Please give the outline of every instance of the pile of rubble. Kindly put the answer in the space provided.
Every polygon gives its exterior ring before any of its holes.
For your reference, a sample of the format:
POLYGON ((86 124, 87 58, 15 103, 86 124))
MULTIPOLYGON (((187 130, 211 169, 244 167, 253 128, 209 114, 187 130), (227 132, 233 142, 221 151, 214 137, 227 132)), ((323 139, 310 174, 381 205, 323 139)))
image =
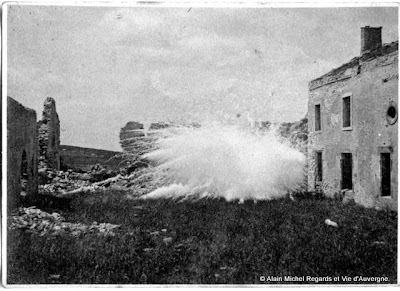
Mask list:
POLYGON ((98 182, 117 175, 117 172, 110 170, 108 170, 104 167, 99 164, 94 165, 89 172, 83 173, 79 173, 69 168, 67 171, 58 171, 48 166, 44 163, 39 163, 39 168, 38 172, 40 181, 38 182, 41 184, 47 184, 53 182, 67 182, 67 180, 80 180, 92 182, 98 182))
MULTIPOLYGON (((45 166, 46 165, 39 165, 39 193, 43 195, 49 195, 59 197, 71 197, 77 194, 109 189, 118 190, 130 190, 139 196, 149 192, 149 186, 152 182, 153 178, 151 169, 147 163, 143 161, 136 161, 129 163, 126 168, 121 168, 119 173, 114 171, 110 171, 98 164, 92 167, 91 171, 84 173, 78 173, 69 168, 67 171, 58 171, 45 166)), ((150 187, 151 190, 156 187, 150 187)))
POLYGON ((97 187, 96 183, 117 175, 117 173, 113 171, 107 171, 102 165, 97 164, 92 167, 91 171, 86 173, 78 173, 69 168, 67 171, 59 171, 45 166, 41 167, 39 166, 39 193, 44 194, 58 196, 62 196, 67 193, 86 192, 82 190, 91 191, 96 190, 100 187, 97 187))
POLYGON ((22 229, 28 232, 34 233, 42 236, 46 234, 54 235, 69 234, 75 236, 88 233, 96 233, 100 236, 114 236, 115 234, 113 230, 121 226, 108 223, 100 223, 94 222, 90 225, 79 223, 75 223, 65 222, 65 219, 60 214, 55 212, 51 214, 41 210, 34 206, 29 208, 20 207, 17 214, 10 217, 10 223, 9 227, 12 229, 22 229))
POLYGON ((59 193, 67 191, 71 191, 84 186, 88 186, 92 184, 89 180, 90 180, 90 176, 86 174, 75 173, 71 170, 65 171, 58 171, 51 169, 47 168, 39 169, 40 184, 39 189, 43 192, 55 193, 59 193))

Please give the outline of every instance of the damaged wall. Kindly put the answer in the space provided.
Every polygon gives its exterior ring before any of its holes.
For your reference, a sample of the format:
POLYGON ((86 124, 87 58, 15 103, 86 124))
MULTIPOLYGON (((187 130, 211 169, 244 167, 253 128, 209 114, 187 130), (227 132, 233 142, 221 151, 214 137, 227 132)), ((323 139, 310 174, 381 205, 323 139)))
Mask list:
POLYGON ((165 123, 158 123, 144 124, 137 122, 129 122, 120 130, 120 142, 121 146, 124 151, 139 153, 145 152, 150 148, 150 144, 154 142, 154 135, 158 133, 160 129, 163 129, 171 126, 171 124, 165 123))
POLYGON ((38 190, 38 178, 37 161, 38 145, 36 127, 36 112, 23 106, 12 98, 8 97, 7 100, 7 202, 7 206, 9 210, 18 206, 22 196, 36 194, 38 190))
POLYGON ((44 103, 44 106, 42 118, 38 123, 39 156, 40 165, 44 167, 49 167, 58 170, 60 169, 60 156, 59 152, 60 142, 60 123, 58 115, 56 111, 56 106, 55 101, 52 97, 47 97, 44 103))
POLYGON ((398 41, 367 53, 309 83, 309 102, 308 107, 309 127, 308 150, 308 183, 309 191, 314 191, 320 188, 329 196, 337 195, 343 188, 343 173, 342 169, 344 157, 342 153, 352 153, 352 173, 351 178, 355 202, 369 207, 378 206, 386 206, 397 210, 398 144, 397 108, 398 96, 398 41), (391 163, 390 184, 391 196, 382 195, 382 153, 390 154, 391 163), (344 97, 350 97, 350 113, 351 127, 343 127, 344 106, 344 97), (322 182, 316 181, 317 175, 316 156, 318 152, 322 152, 322 182), (320 107, 321 130, 316 130, 316 105, 320 107), (396 120, 388 118, 389 108, 393 105, 396 111, 396 120))

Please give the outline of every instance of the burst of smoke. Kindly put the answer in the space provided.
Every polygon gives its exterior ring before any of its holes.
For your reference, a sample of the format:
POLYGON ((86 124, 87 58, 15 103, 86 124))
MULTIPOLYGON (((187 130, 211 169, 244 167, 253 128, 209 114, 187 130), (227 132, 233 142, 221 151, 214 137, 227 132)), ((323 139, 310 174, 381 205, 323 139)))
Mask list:
POLYGON ((230 125, 213 124, 196 128, 179 128, 169 132, 167 136, 157 141, 157 149, 143 156, 156 164, 156 171, 159 181, 163 186, 142 197, 143 199, 156 198, 187 198, 222 197, 229 201, 237 199, 244 200, 248 199, 259 200, 265 200, 283 197, 289 192, 298 190, 304 185, 305 156, 297 150, 292 148, 272 131, 261 133, 230 125))

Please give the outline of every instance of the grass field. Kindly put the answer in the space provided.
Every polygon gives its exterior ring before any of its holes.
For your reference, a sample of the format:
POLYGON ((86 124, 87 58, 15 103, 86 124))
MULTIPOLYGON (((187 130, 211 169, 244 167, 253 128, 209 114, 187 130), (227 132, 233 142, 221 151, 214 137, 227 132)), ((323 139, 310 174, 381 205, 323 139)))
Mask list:
MULTIPOLYGON (((179 203, 168 200, 147 201, 127 199, 125 192, 109 191, 90 194, 71 201, 32 201, 32 205, 49 212, 56 211, 65 217, 67 221, 91 224, 95 221, 122 225, 114 236, 101 237, 95 234, 76 236, 66 235, 52 236, 48 235, 40 236, 17 230, 8 230, 8 263, 7 276, 9 284, 168 284, 259 284, 261 276, 300 276, 323 277, 345 276, 388 277, 387 283, 397 283, 397 213, 373 210, 354 205, 343 205, 333 200, 308 198, 295 201, 288 199, 261 202, 229 203, 223 200, 203 200, 195 202, 188 201, 179 203), (337 228, 324 224, 327 218, 339 223, 337 228)), ((266 282, 265 283, 290 283, 290 282, 266 282)), ((309 284, 314 282, 292 282, 309 284)), ((332 284, 336 282, 320 282, 332 284)))

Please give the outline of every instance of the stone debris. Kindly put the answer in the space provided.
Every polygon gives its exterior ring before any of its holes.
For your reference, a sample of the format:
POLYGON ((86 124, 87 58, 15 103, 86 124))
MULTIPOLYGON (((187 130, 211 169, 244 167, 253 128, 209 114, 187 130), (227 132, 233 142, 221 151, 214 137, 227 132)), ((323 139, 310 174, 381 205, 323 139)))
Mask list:
POLYGON ((123 191, 130 190, 130 193, 134 193, 134 196, 140 196, 148 193, 156 188, 153 179, 151 171, 148 167, 135 170, 128 175, 126 171, 122 171, 118 174, 114 172, 112 173, 98 164, 93 166, 91 172, 83 173, 77 173, 70 169, 66 171, 59 171, 49 168, 44 165, 39 170, 39 177, 40 181, 39 190, 39 194, 66 198, 70 196, 71 197, 77 194, 82 194, 99 190, 111 189, 119 191, 123 191))
POLYGON ((11 220, 10 229, 22 229, 28 232, 34 233, 42 236, 46 234, 54 235, 69 234, 75 236, 77 236, 88 233, 96 233, 102 236, 114 236, 115 234, 113 230, 121 226, 108 223, 102 223, 98 224, 96 221, 89 225, 78 223, 74 223, 66 222, 64 217, 55 212, 51 214, 32 206, 27 208, 23 207, 18 208, 19 214, 11 216, 11 220))
POLYGON ((341 201, 345 204, 349 204, 347 203, 355 202, 355 194, 353 190, 346 189, 341 191, 342 193, 343 200, 341 201))
POLYGON ((178 244, 174 245, 174 248, 178 249, 183 247, 186 245, 184 244, 180 243, 182 244, 178 244))
POLYGON ((326 219, 325 222, 325 224, 329 226, 338 227, 338 224, 335 222, 329 219, 326 219))
POLYGON ((173 239, 171 238, 173 237, 165 237, 164 239, 163 237, 163 241, 166 245, 170 245, 171 244, 173 239))
POLYGON ((108 172, 107 169, 99 164, 95 164, 91 169, 91 173, 90 171, 91 177, 90 181, 93 182, 99 182, 109 178, 112 172, 108 172))
POLYGON ((55 194, 66 191, 70 191, 79 188, 83 186, 88 186, 92 184, 87 180, 91 179, 86 179, 87 174, 76 173, 71 170, 65 171, 59 171, 49 168, 39 168, 39 175, 40 182, 39 191, 44 192, 55 193, 55 194))
POLYGON ((235 271, 236 269, 237 268, 227 266, 224 266, 220 267, 220 270, 224 270, 235 271))

